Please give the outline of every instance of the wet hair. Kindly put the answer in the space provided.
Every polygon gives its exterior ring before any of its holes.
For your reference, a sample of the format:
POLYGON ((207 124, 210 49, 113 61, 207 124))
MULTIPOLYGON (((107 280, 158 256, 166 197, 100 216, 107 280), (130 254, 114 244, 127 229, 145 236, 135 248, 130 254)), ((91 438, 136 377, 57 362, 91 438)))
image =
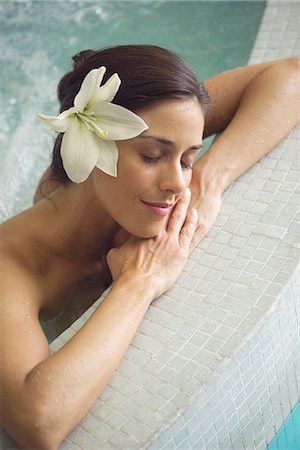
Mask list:
MULTIPOLYGON (((60 112, 68 109, 73 106, 74 99, 80 88, 84 78, 93 69, 104 65, 107 69, 103 80, 103 84, 113 73, 117 72, 121 80, 121 85, 115 97, 113 102, 137 113, 165 100, 172 99, 178 99, 185 100, 193 98, 197 98, 205 115, 209 107, 209 97, 202 83, 198 81, 196 77, 179 56, 161 47, 149 45, 125 45, 106 48, 98 51, 90 50, 84 50, 73 57, 73 70, 64 75, 59 83, 57 92, 60 105, 60 112)), ((54 146, 51 167, 51 178, 55 178, 61 183, 65 184, 70 181, 63 167, 60 152, 60 148, 63 134, 61 133, 57 136, 54 146)))

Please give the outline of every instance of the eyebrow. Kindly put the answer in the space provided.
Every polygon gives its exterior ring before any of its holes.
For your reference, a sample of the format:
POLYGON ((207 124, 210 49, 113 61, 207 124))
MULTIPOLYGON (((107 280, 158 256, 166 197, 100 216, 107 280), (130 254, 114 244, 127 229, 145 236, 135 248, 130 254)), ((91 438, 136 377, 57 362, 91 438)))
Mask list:
MULTIPOLYGON (((165 145, 175 148, 176 146, 175 142, 165 138, 159 136, 151 135, 140 135, 139 138, 148 139, 153 139, 162 144, 165 145)), ((186 151, 199 150, 203 148, 203 144, 202 143, 200 144, 189 147, 186 151)))

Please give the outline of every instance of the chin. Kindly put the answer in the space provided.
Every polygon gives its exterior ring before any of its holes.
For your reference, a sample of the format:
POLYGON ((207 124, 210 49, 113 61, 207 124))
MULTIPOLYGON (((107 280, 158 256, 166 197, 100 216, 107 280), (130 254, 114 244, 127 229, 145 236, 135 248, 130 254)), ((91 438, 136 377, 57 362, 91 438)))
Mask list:
POLYGON ((152 231, 146 232, 148 231, 142 230, 144 231, 137 231, 133 233, 130 233, 134 236, 138 238, 145 239, 149 239, 157 237, 160 233, 160 230, 156 232, 152 231))
POLYGON ((140 226, 133 229, 131 231, 127 230, 129 232, 134 236, 138 238, 147 239, 153 238, 157 237, 160 233, 162 229, 165 229, 165 225, 163 224, 162 223, 159 227, 157 224, 153 226, 143 226, 145 227, 140 226))

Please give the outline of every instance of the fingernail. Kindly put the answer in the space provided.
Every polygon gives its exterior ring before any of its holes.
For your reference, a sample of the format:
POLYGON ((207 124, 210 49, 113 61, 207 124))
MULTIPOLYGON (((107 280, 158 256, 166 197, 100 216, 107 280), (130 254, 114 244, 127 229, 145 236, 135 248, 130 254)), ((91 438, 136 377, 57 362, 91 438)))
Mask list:
POLYGON ((196 218, 196 217, 198 214, 198 213, 197 209, 193 208, 192 208, 191 212, 193 217, 196 218))

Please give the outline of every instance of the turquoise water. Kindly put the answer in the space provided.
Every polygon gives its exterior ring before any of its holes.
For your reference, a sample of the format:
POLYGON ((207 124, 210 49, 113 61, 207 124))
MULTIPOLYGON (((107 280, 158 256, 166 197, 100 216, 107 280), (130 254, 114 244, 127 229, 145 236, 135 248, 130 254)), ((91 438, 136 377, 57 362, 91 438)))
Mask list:
MULTIPOLYGON (((71 67, 71 56, 83 49, 130 43, 159 45, 168 48, 182 56, 202 80, 227 69, 247 64, 265 6, 265 2, 216 1, 212 2, 182 1, 24 1, 20 2, 10 1, 0 3, 0 40, 1 44, 0 63, 5 70, 0 71, 0 104, 6 106, 0 109, 0 156, 2 160, 0 167, 0 183, 4 186, 0 200, 0 209, 4 219, 31 205, 34 191, 41 174, 49 164, 53 137, 44 131, 36 117, 38 111, 51 115, 57 114, 56 88, 59 78, 71 67)), ((49 341, 57 335, 58 325, 57 321, 48 327, 47 334, 49 341)))
MULTIPOLYGON (((0 183, 4 188, 0 197, 0 209, 4 220, 31 205, 34 191, 41 174, 49 164, 54 137, 44 131, 36 117, 38 111, 52 116, 57 114, 56 87, 59 79, 71 67, 71 56, 86 48, 96 49, 106 46, 129 43, 160 45, 178 53, 190 64, 201 80, 205 79, 221 71, 247 63, 265 6, 265 2, 253 2, 137 1, 25 1, 0 2, 0 40, 1 44, 0 63, 5 70, 0 71, 0 104, 6 106, 0 109, 0 183)), ((47 329, 48 340, 53 339, 57 334, 58 325, 57 321, 47 329)))
POLYGON ((86 48, 99 48, 116 44, 135 43, 155 44, 166 47, 180 54, 193 68, 201 80, 227 69, 246 64, 253 44, 266 2, 215 1, 211 2, 193 1, 45 1, 25 1, 0 1, 0 64, 3 69, 0 73, 0 159, 0 182, 5 185, 5 194, 0 197, 0 207, 4 219, 31 205, 32 195, 41 173, 48 166, 53 139, 47 135, 36 118, 37 112, 57 115, 56 86, 61 76, 70 68, 72 55, 86 48))
MULTIPOLYGON (((44 132, 36 120, 36 113, 57 114, 55 91, 58 80, 70 67, 70 56, 85 48, 99 48, 112 45, 129 43, 152 44, 164 46, 178 53, 190 64, 201 79, 205 79, 221 71, 246 64, 252 47, 265 5, 264 1, 215 1, 211 2, 195 1, 65 1, 26 1, 0 1, 0 40, 1 44, 0 61, 1 66, 0 81, 0 159, 0 182, 5 184, 5 193, 1 195, 1 210, 4 219, 29 206, 35 186, 41 173, 48 164, 52 141, 44 132)), ((267 450, 300 450, 300 401, 269 446, 267 450)), ((55 328, 50 327, 48 335, 49 341, 56 336, 55 328)))
POLYGON ((284 423, 277 434, 269 445, 266 450, 300 450, 300 400, 296 405, 293 410, 284 423))
MULTIPOLYGON (((205 79, 221 71, 246 64, 250 53, 265 6, 264 1, 215 1, 211 2, 197 1, 54 1, 25 1, 0 1, 0 63, 2 69, 0 73, 0 159, 0 184, 6 187, 1 194, 0 209, 4 219, 31 205, 32 195, 41 173, 48 166, 52 140, 42 129, 36 118, 36 113, 56 114, 57 108, 55 93, 57 83, 62 74, 70 68, 72 55, 85 48, 99 48, 112 45, 130 43, 161 45, 180 54, 193 68, 201 80, 205 79)), ((300 450, 300 403, 269 446, 267 450, 300 450)), ((55 326, 50 326, 48 336, 50 342, 56 335, 55 326)))

